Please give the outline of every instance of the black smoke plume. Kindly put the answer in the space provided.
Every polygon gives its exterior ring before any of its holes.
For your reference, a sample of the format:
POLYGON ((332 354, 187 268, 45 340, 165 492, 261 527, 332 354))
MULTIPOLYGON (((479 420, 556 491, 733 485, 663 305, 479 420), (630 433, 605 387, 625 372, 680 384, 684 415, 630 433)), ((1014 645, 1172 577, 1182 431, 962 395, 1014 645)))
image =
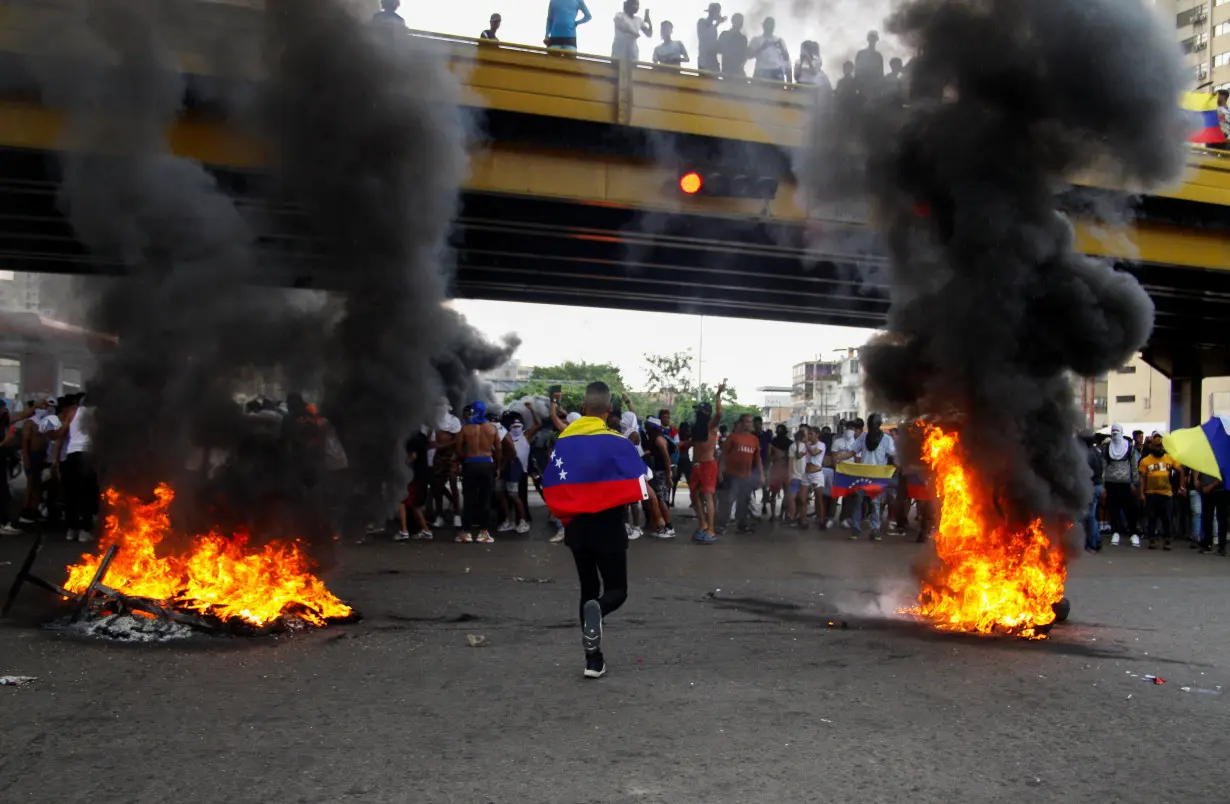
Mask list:
POLYGON ((1140 0, 916 0, 902 4, 884 26, 914 52, 906 97, 887 91, 865 93, 853 113, 831 107, 821 110, 807 177, 811 192, 822 201, 865 190, 870 196, 891 255, 891 309, 887 330, 862 352, 872 402, 902 412, 957 420, 970 463, 989 481, 1010 524, 1083 512, 1090 494, 1088 472, 1071 436, 1079 424, 1069 373, 1093 377, 1121 364, 1147 341, 1152 325, 1153 303, 1132 277, 1107 263, 1074 253, 1072 225, 1056 208, 1055 194, 1075 173, 1093 168, 1108 180, 1141 189, 1173 180, 1182 166, 1183 121, 1177 105, 1184 78, 1174 39, 1140 0))
MULTIPOLYGON (((433 415, 439 395, 508 357, 514 344, 482 350, 476 333, 444 305, 449 257, 442 248, 465 167, 466 130, 457 105, 458 88, 443 59, 401 36, 383 36, 347 13, 339 0, 271 1, 232 37, 252 39, 243 50, 264 49, 269 76, 241 110, 269 147, 273 192, 302 212, 318 242, 316 268, 338 292, 325 304, 318 295, 266 287, 270 265, 255 243, 260 220, 244 216, 203 166, 171 154, 164 132, 182 111, 185 83, 178 55, 200 47, 193 16, 211 5, 184 0, 78 0, 31 51, 44 103, 65 115, 60 202, 79 239, 94 255, 123 263, 125 275, 101 285, 88 323, 119 338, 118 349, 101 356, 88 390, 96 410, 96 446, 104 481, 140 495, 164 480, 186 492, 199 486, 211 458, 222 463, 209 503, 242 521, 267 523, 272 508, 294 510, 296 500, 341 499, 353 517, 382 518, 402 486, 404 439, 433 415), (321 399, 346 448, 349 470, 326 482, 322 473, 306 470, 299 454, 270 443, 278 434, 244 420, 235 394, 255 373, 321 399)), ((276 523, 296 530, 302 521, 276 523)))

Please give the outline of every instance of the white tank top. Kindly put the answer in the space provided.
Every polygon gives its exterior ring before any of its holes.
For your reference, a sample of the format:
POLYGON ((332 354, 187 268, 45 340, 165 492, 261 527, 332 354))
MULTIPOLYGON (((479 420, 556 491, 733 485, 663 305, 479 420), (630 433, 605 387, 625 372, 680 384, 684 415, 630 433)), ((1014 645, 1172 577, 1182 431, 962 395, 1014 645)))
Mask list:
POLYGON ((90 452, 92 445, 91 435, 93 420, 93 408, 83 406, 78 408, 69 426, 68 435, 65 451, 65 455, 80 452, 90 452))

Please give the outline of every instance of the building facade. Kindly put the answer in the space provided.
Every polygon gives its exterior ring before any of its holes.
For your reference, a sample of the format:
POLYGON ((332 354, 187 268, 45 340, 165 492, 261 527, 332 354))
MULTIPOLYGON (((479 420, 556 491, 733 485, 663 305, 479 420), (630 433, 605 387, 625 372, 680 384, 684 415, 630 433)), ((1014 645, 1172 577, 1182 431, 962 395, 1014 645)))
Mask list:
POLYGON ((1212 87, 1216 89, 1230 88, 1230 0, 1154 0, 1164 20, 1174 25, 1176 37, 1184 53, 1190 77, 1189 89, 1212 87))
POLYGON ((789 423, 792 427, 804 423, 817 426, 831 425, 836 413, 840 382, 840 363, 833 361, 811 360, 794 365, 790 398, 792 413, 789 423))

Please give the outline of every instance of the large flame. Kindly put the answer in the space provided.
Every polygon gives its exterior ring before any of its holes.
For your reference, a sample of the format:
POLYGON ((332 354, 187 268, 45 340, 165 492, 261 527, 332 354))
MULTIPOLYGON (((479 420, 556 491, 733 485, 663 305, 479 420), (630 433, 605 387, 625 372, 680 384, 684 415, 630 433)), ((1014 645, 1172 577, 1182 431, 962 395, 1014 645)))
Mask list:
POLYGON ((939 562, 923 580, 916 607, 908 611, 929 620, 939 629, 985 633, 1006 633, 1028 638, 1044 638, 1046 634, 1038 629, 1055 621, 1052 605, 1062 600, 1067 567, 1061 541, 1049 538, 1041 520, 1035 520, 1022 530, 1011 530, 991 503, 990 492, 964 464, 957 433, 946 433, 938 427, 928 426, 924 440, 923 459, 931 468, 941 509, 940 520, 934 543, 939 562))
POLYGON ((175 495, 166 483, 155 488, 155 500, 147 503, 109 488, 105 494, 108 511, 98 553, 83 555, 80 563, 70 566, 65 589, 78 594, 89 585, 109 545, 118 544, 120 548, 107 571, 105 585, 131 596, 147 598, 228 620, 237 618, 257 626, 268 624, 284 614, 291 613, 314 625, 324 625, 327 619, 349 616, 351 609, 336 598, 309 570, 309 562, 297 545, 274 542, 259 548, 249 546, 246 534, 238 533, 228 537, 213 531, 193 538, 187 555, 158 555, 158 547, 172 531, 168 509, 175 495))

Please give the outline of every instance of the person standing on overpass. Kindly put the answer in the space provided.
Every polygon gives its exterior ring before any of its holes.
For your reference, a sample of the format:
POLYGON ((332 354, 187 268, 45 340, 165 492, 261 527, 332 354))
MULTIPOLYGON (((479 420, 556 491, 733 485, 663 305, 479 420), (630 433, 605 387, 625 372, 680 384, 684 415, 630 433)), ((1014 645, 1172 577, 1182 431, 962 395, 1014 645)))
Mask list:
POLYGON ((549 49, 576 53, 577 47, 577 26, 588 22, 593 18, 584 0, 550 0, 544 43, 549 49))
POLYGON ((639 49, 638 40, 641 35, 652 37, 653 29, 648 9, 643 18, 638 15, 640 8, 639 0, 625 0, 622 10, 614 16, 614 24, 615 32, 611 56, 613 60, 635 62, 639 61, 639 49))
POLYGON ((486 40, 499 43, 498 31, 502 22, 502 16, 498 13, 494 13, 490 16, 489 23, 490 27, 480 33, 480 40, 486 40))

